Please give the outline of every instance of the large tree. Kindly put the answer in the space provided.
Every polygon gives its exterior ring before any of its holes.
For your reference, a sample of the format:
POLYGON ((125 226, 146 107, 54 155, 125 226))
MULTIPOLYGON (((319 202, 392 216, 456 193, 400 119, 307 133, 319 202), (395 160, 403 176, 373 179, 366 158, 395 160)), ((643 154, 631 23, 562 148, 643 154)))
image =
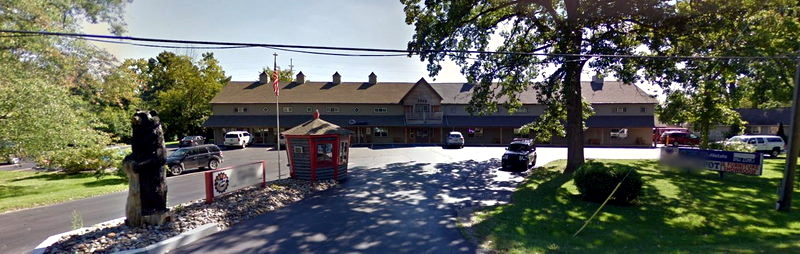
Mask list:
MULTIPOLYGON (((91 113, 89 105, 80 97, 72 93, 72 89, 80 86, 83 82, 97 78, 111 65, 113 57, 81 40, 72 38, 7 34, 0 34, 0 141, 6 149, 0 149, 0 153, 8 153, 46 160, 55 153, 63 150, 89 146, 105 146, 108 141, 103 133, 96 131, 99 126, 95 115, 91 113)), ((118 0, 103 1, 99 0, 0 0, 0 25, 3 29, 36 31, 79 32, 83 22, 109 24, 115 34, 123 31, 122 12, 124 1, 118 0)))
POLYGON ((707 147, 709 142, 709 130, 716 125, 742 126, 740 116, 733 109, 741 107, 767 108, 784 105, 792 99, 792 80, 795 64, 793 60, 781 57, 796 55, 800 45, 800 2, 784 0, 711 0, 707 1, 682 1, 677 3, 677 12, 686 17, 675 34, 650 36, 656 43, 650 44, 649 52, 654 55, 673 55, 719 57, 714 59, 663 59, 643 61, 648 79, 666 89, 666 102, 658 107, 660 120, 667 123, 690 123, 703 139, 700 147, 707 147), (774 59, 728 58, 729 56, 752 57, 779 57, 774 59))
POLYGON ((144 82, 141 95, 144 104, 158 111, 165 130, 165 137, 172 139, 187 135, 203 134, 202 124, 211 114, 210 101, 231 79, 226 75, 212 53, 204 53, 201 58, 196 61, 187 56, 177 54, 170 52, 162 52, 157 57, 147 60, 141 59, 128 61, 129 66, 135 71, 144 82))
POLYGON ((670 33, 671 23, 680 22, 674 15, 674 1, 650 0, 629 1, 609 0, 480 0, 453 1, 443 0, 400 0, 405 5, 406 23, 416 27, 416 32, 408 45, 408 49, 420 55, 422 61, 428 61, 428 70, 434 77, 441 69, 440 62, 449 57, 462 67, 462 72, 469 82, 476 84, 469 109, 473 113, 490 113, 496 110, 498 102, 511 109, 521 106, 519 94, 528 89, 534 89, 538 91, 540 101, 549 108, 535 125, 557 128, 563 125, 558 122, 565 122, 568 145, 568 163, 564 173, 571 173, 584 162, 583 146, 584 132, 583 120, 586 104, 582 101, 580 75, 586 65, 602 73, 612 72, 623 81, 630 82, 634 81, 636 68, 625 58, 599 58, 593 59, 576 56, 580 54, 634 54, 640 45, 649 43, 647 33, 670 33), (467 50, 538 53, 554 53, 563 55, 538 56, 527 54, 470 54, 462 52, 467 50))

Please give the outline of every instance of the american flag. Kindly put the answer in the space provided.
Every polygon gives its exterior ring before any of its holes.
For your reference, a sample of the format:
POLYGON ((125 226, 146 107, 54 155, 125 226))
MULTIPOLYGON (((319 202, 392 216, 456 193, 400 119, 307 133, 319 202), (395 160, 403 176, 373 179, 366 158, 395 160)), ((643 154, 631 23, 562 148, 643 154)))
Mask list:
POLYGON ((277 69, 276 69, 273 74, 272 78, 273 82, 273 88, 275 96, 279 96, 279 73, 277 69))

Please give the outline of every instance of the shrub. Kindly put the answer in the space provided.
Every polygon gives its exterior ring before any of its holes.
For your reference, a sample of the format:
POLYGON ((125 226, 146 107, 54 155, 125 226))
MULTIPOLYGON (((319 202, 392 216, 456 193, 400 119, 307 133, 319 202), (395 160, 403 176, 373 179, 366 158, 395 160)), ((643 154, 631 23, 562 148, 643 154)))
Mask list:
POLYGON ((611 199, 614 203, 630 204, 640 196, 643 183, 641 176, 634 168, 626 166, 614 165, 611 168, 600 162, 588 161, 575 172, 574 181, 582 197, 588 201, 601 203, 608 197, 620 181, 624 180, 617 191, 611 199))
POLYGON ((109 149, 99 146, 93 147, 74 147, 61 150, 50 153, 42 165, 51 168, 63 170, 65 173, 72 174, 83 172, 93 172, 99 177, 106 175, 106 170, 117 168, 121 161, 125 155, 118 150, 114 149, 109 149))
POLYGON ((709 149, 718 150, 730 151, 739 152, 755 152, 756 150, 755 146, 743 142, 733 141, 727 142, 718 142, 709 144, 709 149))

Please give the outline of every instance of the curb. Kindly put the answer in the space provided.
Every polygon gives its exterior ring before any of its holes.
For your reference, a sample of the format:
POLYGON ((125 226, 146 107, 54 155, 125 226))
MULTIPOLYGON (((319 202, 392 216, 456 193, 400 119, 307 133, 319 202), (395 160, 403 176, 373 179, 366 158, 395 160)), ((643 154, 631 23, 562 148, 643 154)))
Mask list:
POLYGON ((122 251, 115 253, 122 254, 137 254, 141 253, 156 254, 166 253, 170 251, 192 243, 204 237, 220 231, 217 223, 209 223, 211 224, 206 224, 192 230, 188 231, 162 241, 143 248, 122 251))
POLYGON ((92 229, 95 225, 112 224, 116 224, 124 222, 125 218, 123 217, 95 224, 94 226, 84 227, 70 231, 51 236, 47 238, 34 248, 30 253, 33 254, 43 254, 47 247, 48 247, 59 241, 63 236, 75 234, 92 229))
MULTIPOLYGON (((150 254, 157 253, 165 253, 178 248, 192 243, 204 237, 220 231, 217 223, 209 223, 167 239, 150 245, 146 247, 142 248, 127 250, 115 253, 124 254, 131 254, 146 253, 150 254)), ((47 248, 60 240, 63 236, 77 234, 95 228, 95 226, 106 224, 116 224, 124 222, 125 218, 123 217, 99 223, 89 227, 85 227, 51 236, 47 238, 38 245, 29 253, 34 254, 43 254, 47 248)))

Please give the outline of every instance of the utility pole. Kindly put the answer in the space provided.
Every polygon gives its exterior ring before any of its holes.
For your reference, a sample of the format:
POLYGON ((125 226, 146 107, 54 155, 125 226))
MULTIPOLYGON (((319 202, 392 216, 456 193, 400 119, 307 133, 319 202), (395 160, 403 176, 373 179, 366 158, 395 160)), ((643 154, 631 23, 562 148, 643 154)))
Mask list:
POLYGON ((794 78, 794 89, 791 124, 791 135, 788 148, 784 175, 779 192, 779 199, 776 205, 776 209, 780 211, 790 211, 791 208, 792 194, 794 187, 795 172, 797 164, 797 159, 800 152, 800 125, 800 95, 800 51, 797 52, 799 53, 796 57, 796 70, 794 78))
MULTIPOLYGON (((280 113, 279 100, 279 94, 277 89, 275 93, 276 101, 276 147, 277 155, 278 175, 278 179, 281 179, 281 167, 280 144, 280 122, 279 117, 280 113)), ((274 76, 277 80, 273 80, 273 83, 278 82, 279 78, 279 75, 277 67, 277 58, 278 54, 275 52, 273 53, 274 59, 273 72, 275 73, 274 76)))

